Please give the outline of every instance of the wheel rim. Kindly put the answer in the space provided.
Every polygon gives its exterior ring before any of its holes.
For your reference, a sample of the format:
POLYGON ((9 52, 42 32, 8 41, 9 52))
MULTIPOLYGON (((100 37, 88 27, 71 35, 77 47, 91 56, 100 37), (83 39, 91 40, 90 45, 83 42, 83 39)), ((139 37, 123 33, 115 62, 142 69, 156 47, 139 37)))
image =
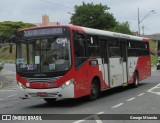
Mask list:
POLYGON ((136 74, 135 79, 135 84, 137 87, 139 83, 138 82, 138 78, 136 74))
POLYGON ((94 95, 92 96, 96 95, 97 91, 96 85, 94 84, 92 84, 91 89, 91 95, 94 95))

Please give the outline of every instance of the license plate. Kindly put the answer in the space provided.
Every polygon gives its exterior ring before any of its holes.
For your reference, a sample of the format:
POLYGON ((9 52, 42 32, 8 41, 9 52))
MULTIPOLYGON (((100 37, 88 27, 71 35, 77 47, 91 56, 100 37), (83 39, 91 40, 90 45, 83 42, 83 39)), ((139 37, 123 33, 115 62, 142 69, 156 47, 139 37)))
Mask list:
POLYGON ((47 93, 45 92, 37 92, 37 96, 46 97, 47 95, 47 93))

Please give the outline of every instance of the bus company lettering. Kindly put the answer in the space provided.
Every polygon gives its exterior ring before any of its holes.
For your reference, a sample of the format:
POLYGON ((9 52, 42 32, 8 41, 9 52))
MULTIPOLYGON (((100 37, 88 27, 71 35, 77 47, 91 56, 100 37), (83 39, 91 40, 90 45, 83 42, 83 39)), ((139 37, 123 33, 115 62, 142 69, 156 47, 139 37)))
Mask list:
POLYGON ((53 35, 62 34, 63 32, 62 28, 49 28, 47 29, 42 29, 28 30, 24 31, 24 36, 27 37, 37 36, 41 36, 44 35, 42 36, 49 35, 53 35))

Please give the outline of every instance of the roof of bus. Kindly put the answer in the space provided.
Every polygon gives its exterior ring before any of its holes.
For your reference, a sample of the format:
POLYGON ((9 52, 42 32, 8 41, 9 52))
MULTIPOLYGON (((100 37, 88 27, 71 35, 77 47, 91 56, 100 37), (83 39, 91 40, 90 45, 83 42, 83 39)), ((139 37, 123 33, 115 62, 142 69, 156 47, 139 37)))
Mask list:
POLYGON ((64 25, 48 26, 36 26, 32 27, 19 30, 20 31, 28 30, 33 29, 47 28, 58 27, 68 27, 74 30, 76 30, 87 33, 87 34, 96 35, 107 36, 111 37, 120 38, 134 40, 145 41, 149 41, 149 38, 140 37, 136 36, 130 35, 119 33, 108 31, 96 29, 90 28, 79 26, 74 25, 70 24, 66 24, 68 25, 64 25))
POLYGON ((141 41, 145 39, 142 37, 141 37, 130 35, 119 33, 108 31, 101 30, 88 28, 84 27, 82 27, 85 32, 89 34, 93 34, 98 35, 106 36, 118 38, 129 39, 133 40, 137 40, 141 41))

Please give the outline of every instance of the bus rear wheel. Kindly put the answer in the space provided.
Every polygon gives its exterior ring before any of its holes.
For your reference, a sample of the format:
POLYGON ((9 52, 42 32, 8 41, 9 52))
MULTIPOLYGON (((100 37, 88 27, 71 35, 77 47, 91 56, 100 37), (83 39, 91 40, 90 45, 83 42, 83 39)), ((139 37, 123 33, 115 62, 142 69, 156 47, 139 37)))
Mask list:
POLYGON ((44 98, 44 99, 47 103, 51 103, 50 104, 55 102, 57 100, 54 98, 44 98))
POLYGON ((136 72, 134 76, 134 82, 133 87, 137 88, 139 85, 139 81, 138 72, 136 72))
POLYGON ((92 101, 97 99, 99 95, 99 85, 96 79, 95 78, 92 82, 90 90, 90 94, 89 99, 90 100, 92 101))

